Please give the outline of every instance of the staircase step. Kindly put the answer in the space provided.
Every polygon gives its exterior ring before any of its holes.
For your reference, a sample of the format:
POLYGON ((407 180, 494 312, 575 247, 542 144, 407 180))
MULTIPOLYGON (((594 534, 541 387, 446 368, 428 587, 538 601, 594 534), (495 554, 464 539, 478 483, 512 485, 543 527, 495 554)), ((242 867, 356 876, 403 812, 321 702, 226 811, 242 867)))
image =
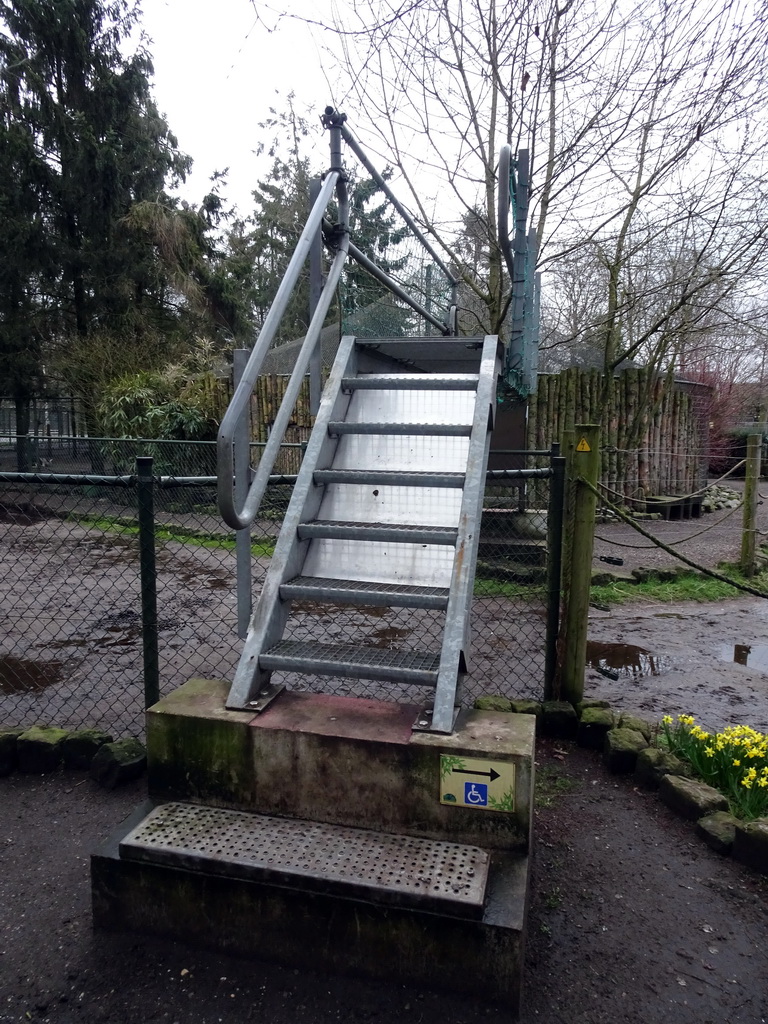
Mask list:
POLYGON ((314 892, 439 912, 476 920, 482 919, 490 858, 480 847, 349 827, 182 803, 169 803, 158 806, 120 842, 119 851, 123 859, 314 892))
POLYGON ((318 520, 302 524, 298 528, 298 535, 301 540, 314 538, 348 540, 395 542, 401 543, 454 545, 458 535, 457 529, 453 527, 350 522, 325 520, 318 520))
POLYGON ((462 488, 465 480, 465 474, 461 472, 421 472, 373 470, 328 469, 315 471, 313 478, 316 484, 330 484, 334 483, 391 486, 410 486, 462 488))
POLYGON ((449 592, 447 588, 412 586, 400 584, 299 576, 280 586, 280 597, 285 600, 307 600, 321 603, 344 604, 363 606, 422 608, 444 610, 447 605, 449 592))
POLYGON ((268 671, 289 671, 354 678, 364 678, 419 685, 436 686, 440 659, 440 654, 424 651, 402 651, 348 644, 339 645, 325 644, 312 641, 298 641, 282 640, 259 657, 259 668, 268 671))
POLYGON ((371 375, 351 377, 342 379, 342 390, 346 392, 357 390, 440 390, 477 391, 478 374, 387 374, 371 375))
POLYGON ((332 436, 355 434, 376 435, 406 435, 415 436, 420 435, 462 437, 471 437, 472 424, 439 423, 423 423, 365 422, 332 421, 328 423, 328 433, 332 436))

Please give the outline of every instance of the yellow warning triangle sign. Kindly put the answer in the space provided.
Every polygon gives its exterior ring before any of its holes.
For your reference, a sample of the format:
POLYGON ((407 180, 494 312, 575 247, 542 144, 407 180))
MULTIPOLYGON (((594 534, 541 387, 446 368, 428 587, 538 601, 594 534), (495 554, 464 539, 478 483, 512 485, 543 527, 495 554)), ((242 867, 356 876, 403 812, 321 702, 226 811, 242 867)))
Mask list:
POLYGON ((576 447, 576 452, 590 452, 591 448, 586 438, 583 435, 576 447))

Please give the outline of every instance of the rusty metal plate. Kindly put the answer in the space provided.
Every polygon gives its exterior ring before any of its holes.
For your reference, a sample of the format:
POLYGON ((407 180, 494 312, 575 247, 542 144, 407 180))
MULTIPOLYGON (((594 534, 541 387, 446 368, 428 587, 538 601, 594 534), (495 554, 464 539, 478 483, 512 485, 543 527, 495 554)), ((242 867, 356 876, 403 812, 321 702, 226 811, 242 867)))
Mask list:
POLYGON ((119 844, 122 858, 167 866, 408 907, 436 910, 458 916, 479 919, 482 915, 489 865, 489 853, 473 846, 326 824, 171 802, 157 807, 119 844))

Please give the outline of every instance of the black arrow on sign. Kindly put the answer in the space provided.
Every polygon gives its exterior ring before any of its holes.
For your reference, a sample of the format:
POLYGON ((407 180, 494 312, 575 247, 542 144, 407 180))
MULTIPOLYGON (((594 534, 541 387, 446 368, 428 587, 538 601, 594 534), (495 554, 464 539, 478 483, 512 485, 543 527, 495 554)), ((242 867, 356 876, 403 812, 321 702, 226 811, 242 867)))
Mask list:
POLYGON ((486 772, 474 770, 458 769, 454 768, 452 773, 462 774, 466 774, 475 776, 488 777, 491 782, 492 782, 500 777, 499 773, 492 769, 490 771, 486 772))

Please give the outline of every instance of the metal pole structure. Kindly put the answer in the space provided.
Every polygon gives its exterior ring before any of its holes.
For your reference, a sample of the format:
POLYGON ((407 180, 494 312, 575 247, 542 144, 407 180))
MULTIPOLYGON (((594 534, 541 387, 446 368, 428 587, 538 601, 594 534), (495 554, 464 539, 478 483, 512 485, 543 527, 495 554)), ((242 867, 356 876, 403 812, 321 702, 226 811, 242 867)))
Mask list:
MULTIPOLYGON (((236 551, 237 632, 240 639, 245 639, 250 621, 252 610, 251 531, 249 525, 235 533, 236 551)), ((235 476, 234 491, 236 504, 242 508, 250 485, 250 411, 247 405, 234 430, 234 468, 235 476)), ((236 389, 242 378, 250 351, 243 349, 236 349, 233 353, 233 382, 236 389)))
MULTIPOLYGON (((309 300, 309 323, 311 321, 319 302, 323 286, 322 263, 322 229, 320 226, 312 242, 309 255, 309 271, 310 277, 309 300)), ((309 365, 310 385, 310 412, 312 416, 316 415, 320 405, 322 386, 322 359, 321 332, 311 356, 309 365)), ((320 194, 322 183, 320 178, 314 178, 310 180, 309 190, 310 208, 312 208, 320 194)))
POLYGON ((142 631, 145 708, 153 705, 159 701, 159 656, 156 583, 155 538, 153 462, 152 457, 136 457, 137 480, 140 569, 142 616, 142 631))
POLYGON ((575 429, 575 444, 572 461, 575 492, 570 560, 571 568, 565 628, 565 643, 560 684, 560 699, 575 704, 583 698, 587 637, 595 520, 597 501, 595 492, 581 482, 589 483, 596 489, 599 475, 600 459, 599 440, 601 428, 597 425, 577 425, 575 429))
POLYGON ((518 154, 515 213, 515 232, 512 245, 513 251, 513 261, 510 341, 507 351, 507 381, 520 390, 523 385, 524 373, 525 319, 527 280, 530 272, 528 253, 527 220, 529 197, 529 150, 520 150, 518 154))
POLYGON ((758 488, 761 462, 762 434, 750 434, 747 439, 742 541, 741 546, 740 568, 743 574, 749 578, 755 574, 755 565, 757 522, 758 488))
POLYGON ((546 700, 553 700, 557 665, 557 645, 560 622, 562 557, 563 539, 563 518, 565 495, 565 457, 560 455, 560 445, 555 442, 552 446, 550 487, 547 529, 548 537, 547 606, 544 695, 546 700))

